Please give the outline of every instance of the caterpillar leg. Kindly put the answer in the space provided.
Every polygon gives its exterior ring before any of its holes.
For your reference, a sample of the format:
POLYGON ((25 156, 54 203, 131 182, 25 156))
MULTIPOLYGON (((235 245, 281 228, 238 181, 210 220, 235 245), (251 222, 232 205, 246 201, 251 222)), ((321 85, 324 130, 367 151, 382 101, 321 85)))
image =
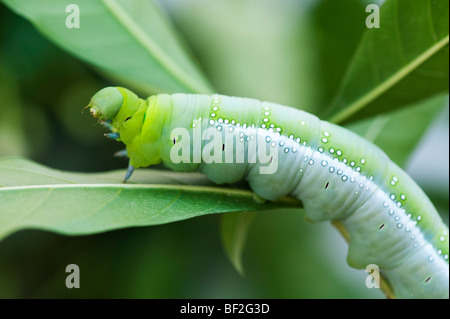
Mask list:
POLYGON ((113 155, 116 157, 126 157, 127 159, 128 155, 127 150, 125 149, 118 151, 113 155))
POLYGON ((100 124, 104 127, 110 130, 111 132, 113 128, 113 126, 111 125, 112 121, 110 120, 103 120, 105 121, 101 121, 100 124))
POLYGON ((123 184, 124 183, 132 176, 132 175, 134 171, 134 167, 130 164, 129 164, 126 174, 124 178, 123 184))
POLYGON ((119 133, 106 133, 104 134, 107 138, 108 137, 115 140, 119 139, 120 135, 119 133))

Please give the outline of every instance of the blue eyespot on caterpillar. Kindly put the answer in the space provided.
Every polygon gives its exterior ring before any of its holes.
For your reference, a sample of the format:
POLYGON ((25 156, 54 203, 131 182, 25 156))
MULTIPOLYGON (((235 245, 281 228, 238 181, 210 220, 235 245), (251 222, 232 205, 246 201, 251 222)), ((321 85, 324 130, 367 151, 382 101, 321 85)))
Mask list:
POLYGON ((275 200, 282 196, 291 195, 302 201, 308 219, 315 221, 339 221, 349 237, 348 263, 353 267, 363 269, 372 264, 377 265, 387 279, 397 298, 449 298, 449 231, 430 200, 413 180, 375 145, 344 128, 322 120, 311 114, 291 107, 252 99, 215 95, 187 94, 158 94, 144 100, 123 87, 108 87, 95 94, 89 105, 92 114, 108 124, 111 131, 108 136, 126 144, 126 152, 119 153, 129 157, 129 165, 125 180, 131 178, 134 168, 145 167, 160 163, 175 171, 199 171, 218 184, 247 180, 255 195, 262 200, 275 200))

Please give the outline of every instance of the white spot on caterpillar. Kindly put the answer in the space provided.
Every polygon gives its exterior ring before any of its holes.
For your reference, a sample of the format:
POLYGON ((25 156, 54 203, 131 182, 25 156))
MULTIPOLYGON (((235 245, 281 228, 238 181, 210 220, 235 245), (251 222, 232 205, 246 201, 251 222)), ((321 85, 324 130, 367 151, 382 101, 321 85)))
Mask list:
POLYGON ((215 121, 213 120, 209 120, 209 123, 212 127, 215 123, 215 121))
POLYGON ((305 127, 306 123, 305 121, 301 121, 300 123, 303 127, 304 125, 305 127))
POLYGON ((324 136, 329 137, 330 135, 331 134, 327 131, 324 131, 323 134, 324 136))
POLYGON ((314 164, 314 160, 312 158, 309 162, 309 165, 313 165, 314 164))
POLYGON ((353 161, 351 161, 350 164, 351 167, 354 167, 355 166, 355 162, 353 161))
POLYGON ((398 223, 397 226, 397 228, 401 229, 403 225, 400 223, 398 223))
POLYGON ((365 164, 366 161, 363 157, 360 161, 361 164, 365 164))
POLYGON ((331 173, 334 173, 335 169, 332 165, 329 169, 330 174, 331 173))
POLYGON ((324 149, 321 147, 319 147, 318 150, 320 153, 323 153, 324 149))
POLYGON ((335 151, 334 148, 330 148, 329 151, 332 155, 335 151))
POLYGON ((341 175, 343 172, 343 170, 342 169, 338 169, 337 171, 337 175, 341 175))
POLYGON ((434 258, 431 256, 429 256, 428 259, 429 262, 433 262, 434 258))
POLYGON ((326 160, 322 160, 321 165, 325 167, 326 165, 327 167, 328 163, 326 160))
POLYGON ((342 181, 345 181, 349 178, 345 175, 343 175, 341 178, 342 181))
POLYGON ((440 238, 439 238, 441 242, 444 242, 445 241, 445 237, 444 236, 440 236, 440 238))
POLYGON ((340 150, 337 150, 336 153, 337 156, 340 156, 344 153, 340 150))
POLYGON ((327 138, 322 138, 322 142, 325 143, 329 142, 328 141, 327 138))
POLYGON ((215 113, 210 113, 212 114, 209 116, 214 117, 217 115, 215 113))
POLYGON ((405 194, 401 194, 400 196, 401 200, 405 200, 406 199, 406 195, 405 194))

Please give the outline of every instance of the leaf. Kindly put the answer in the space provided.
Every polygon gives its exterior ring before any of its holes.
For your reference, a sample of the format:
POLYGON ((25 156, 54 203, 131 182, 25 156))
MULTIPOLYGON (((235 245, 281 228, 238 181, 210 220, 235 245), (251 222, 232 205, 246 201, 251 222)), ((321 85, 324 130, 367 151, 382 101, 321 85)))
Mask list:
POLYGON ((390 111, 421 100, 441 92, 448 92, 449 80, 449 12, 448 1, 432 1, 386 0, 381 8, 380 13, 380 28, 367 29, 352 61, 342 85, 341 89, 329 110, 327 119, 336 123, 344 123, 390 111))
POLYGON ((366 30, 365 25, 360 21, 364 21, 366 13, 363 1, 347 0, 321 0, 313 2, 315 6, 311 13, 312 20, 311 29, 315 53, 319 58, 316 63, 318 67, 313 71, 319 79, 315 84, 320 88, 316 93, 316 97, 313 102, 315 107, 311 109, 312 113, 317 114, 332 101, 339 89, 347 67, 353 56, 363 32, 366 30), (345 13, 345 19, 342 18, 345 13))
POLYGON ((25 159, 8 157, 0 159, 0 239, 17 230, 28 228, 41 229, 69 235, 80 235, 97 233, 125 227, 154 225, 172 222, 214 213, 250 211, 283 207, 300 207, 299 201, 290 198, 286 198, 277 203, 262 205, 254 202, 251 191, 205 186, 211 183, 198 173, 189 174, 149 170, 138 170, 132 180, 142 182, 152 181, 153 184, 120 183, 126 171, 89 174, 63 172, 44 167, 25 159))
POLYGON ((8 6, 17 13, 31 21, 45 36, 69 52, 101 69, 102 71, 126 82, 128 86, 132 85, 148 92, 184 92, 207 93, 211 92, 211 88, 208 82, 189 58, 176 36, 168 20, 152 1, 130 0, 101 0, 97 1, 85 0, 72 1, 68 0, 50 0, 46 1, 22 0, 1 0, 8 6), (65 23, 71 13, 66 11, 66 7, 70 4, 76 4, 80 11, 80 28, 68 28, 65 23))
POLYGON ((13 73, 8 67, 7 65, 0 63, 0 99, 2 102, 0 105, 0 114, 3 114, 0 118, 0 157, 8 155, 17 154, 25 155, 28 149, 26 137, 23 131, 24 123, 24 114, 23 106, 19 97, 17 83, 13 73))
POLYGON ((221 232, 223 244, 228 257, 235 268, 242 276, 244 272, 242 264, 242 254, 247 237, 248 230, 255 215, 255 212, 244 212, 242 213, 230 213, 222 215, 221 224, 221 232))
POLYGON ((414 104, 405 109, 401 109, 390 113, 384 114, 348 125, 347 128, 362 136, 380 147, 390 158, 393 161, 400 166, 404 166, 424 134, 443 107, 447 99, 447 95, 439 95, 414 104))

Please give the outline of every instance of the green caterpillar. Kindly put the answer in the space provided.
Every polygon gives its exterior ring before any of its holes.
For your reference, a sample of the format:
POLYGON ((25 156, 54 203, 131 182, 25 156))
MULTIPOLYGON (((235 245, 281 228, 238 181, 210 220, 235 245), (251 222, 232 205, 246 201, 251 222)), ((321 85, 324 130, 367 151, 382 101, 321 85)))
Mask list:
POLYGON ((310 219, 318 221, 328 220, 341 222, 349 236, 348 264, 359 269, 371 264, 377 264, 398 298, 449 298, 449 269, 448 260, 449 242, 448 229, 428 198, 412 179, 376 146, 344 128, 319 119, 312 114, 282 105, 250 99, 215 95, 179 94, 158 94, 143 100, 127 89, 119 87, 107 87, 93 96, 89 105, 92 114, 105 122, 112 131, 109 135, 125 144, 130 163, 126 179, 130 177, 134 167, 144 167, 162 162, 167 167, 176 171, 201 171, 214 183, 232 183, 245 178, 257 196, 273 201, 281 196, 292 195, 302 201, 307 215, 310 219))

